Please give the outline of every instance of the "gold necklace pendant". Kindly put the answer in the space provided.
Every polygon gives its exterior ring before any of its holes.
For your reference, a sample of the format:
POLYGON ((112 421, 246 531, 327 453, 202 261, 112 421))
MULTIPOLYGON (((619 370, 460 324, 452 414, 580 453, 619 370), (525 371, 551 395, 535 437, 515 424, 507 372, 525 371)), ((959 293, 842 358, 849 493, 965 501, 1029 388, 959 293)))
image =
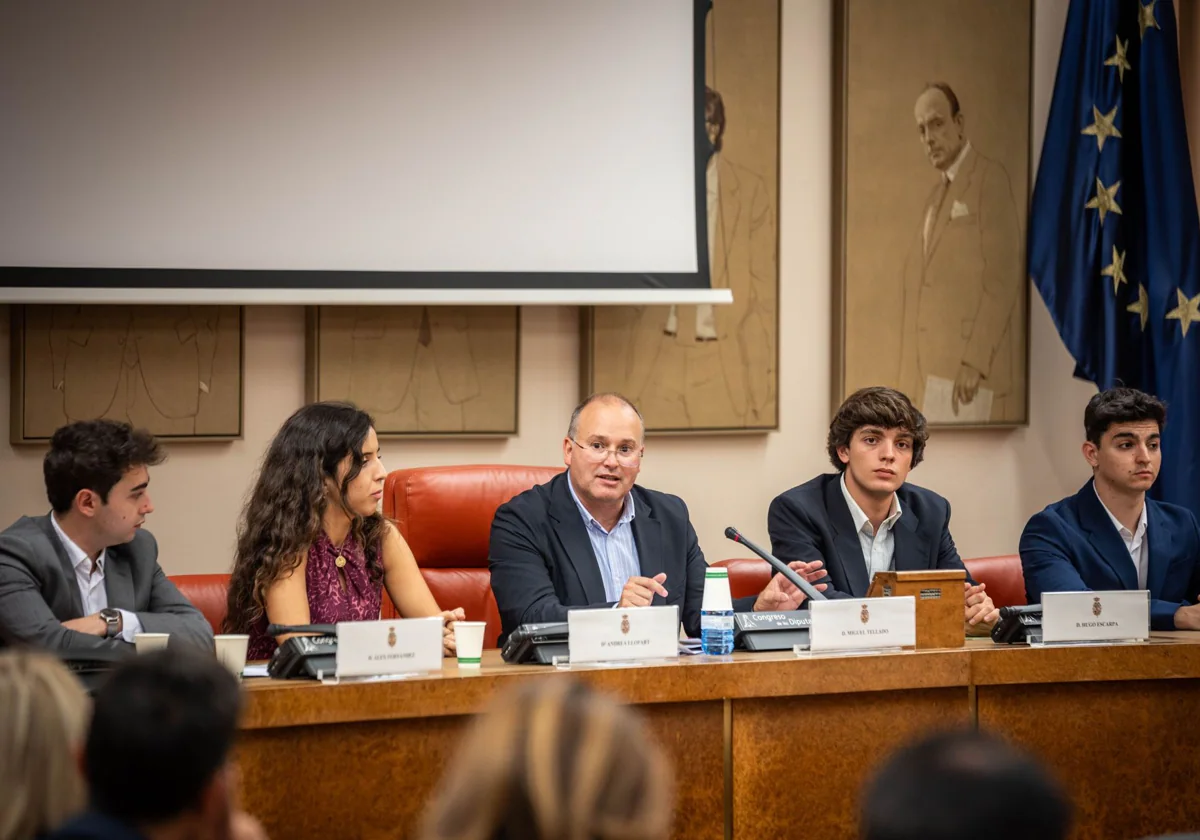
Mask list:
POLYGON ((339 568, 343 568, 346 564, 346 558, 340 554, 335 558, 335 565, 339 568))

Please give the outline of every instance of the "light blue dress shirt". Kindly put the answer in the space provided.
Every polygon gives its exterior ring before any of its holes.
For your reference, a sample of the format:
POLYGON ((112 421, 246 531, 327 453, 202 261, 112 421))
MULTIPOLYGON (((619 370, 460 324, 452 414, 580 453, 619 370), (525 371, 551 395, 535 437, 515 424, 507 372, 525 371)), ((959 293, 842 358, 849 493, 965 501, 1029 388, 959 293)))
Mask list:
POLYGON ((612 531, 606 531, 588 511, 579 498, 568 476, 568 487, 584 521, 586 530, 604 582, 606 601, 617 602, 628 578, 641 575, 640 564, 631 524, 635 514, 631 493, 626 497, 622 514, 612 531))

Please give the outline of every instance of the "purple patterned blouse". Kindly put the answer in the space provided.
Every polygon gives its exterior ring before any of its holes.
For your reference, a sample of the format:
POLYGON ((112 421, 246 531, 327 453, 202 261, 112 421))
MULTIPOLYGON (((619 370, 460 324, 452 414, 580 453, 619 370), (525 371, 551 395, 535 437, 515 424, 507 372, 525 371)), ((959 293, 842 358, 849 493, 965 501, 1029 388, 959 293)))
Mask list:
MULTIPOLYGON (((310 613, 310 623, 333 624, 340 622, 378 619, 381 611, 382 580, 371 581, 368 574, 365 553, 350 534, 338 551, 323 531, 319 538, 309 549, 306 570, 306 590, 310 613), (338 558, 345 559, 341 569, 345 581, 340 580, 338 558)), ((268 622, 265 614, 251 630, 247 658, 251 660, 269 659, 277 646, 273 637, 266 634, 268 622)))

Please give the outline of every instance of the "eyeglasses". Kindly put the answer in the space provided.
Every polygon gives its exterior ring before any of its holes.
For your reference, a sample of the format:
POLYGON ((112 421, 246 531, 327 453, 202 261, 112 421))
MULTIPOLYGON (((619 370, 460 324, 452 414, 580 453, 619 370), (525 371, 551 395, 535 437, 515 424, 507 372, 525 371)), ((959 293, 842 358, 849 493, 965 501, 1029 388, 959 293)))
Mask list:
POLYGON ((569 439, 584 452, 587 459, 594 463, 601 463, 606 460, 610 453, 615 453, 616 459, 620 465, 629 467, 638 465, 642 456, 641 449, 628 444, 622 444, 612 449, 599 442, 583 444, 573 439, 569 439))

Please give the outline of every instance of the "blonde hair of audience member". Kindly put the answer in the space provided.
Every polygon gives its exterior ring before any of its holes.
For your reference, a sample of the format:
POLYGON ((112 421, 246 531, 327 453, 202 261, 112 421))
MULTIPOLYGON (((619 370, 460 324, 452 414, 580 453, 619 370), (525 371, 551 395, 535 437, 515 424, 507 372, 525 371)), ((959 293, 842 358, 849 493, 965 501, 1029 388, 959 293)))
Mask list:
POLYGON ((85 808, 87 801, 86 785, 78 765, 78 752, 83 743, 91 704, 81 685, 57 659, 43 653, 26 650, 0 651, 0 772, 0 840, 25 840, 50 831, 85 808))
POLYGON ((473 725, 460 747, 435 799, 427 810, 422 838, 429 840, 660 840, 669 836, 673 806, 673 775, 660 749, 651 740, 639 714, 573 680, 556 678, 525 683, 501 696, 473 725))

